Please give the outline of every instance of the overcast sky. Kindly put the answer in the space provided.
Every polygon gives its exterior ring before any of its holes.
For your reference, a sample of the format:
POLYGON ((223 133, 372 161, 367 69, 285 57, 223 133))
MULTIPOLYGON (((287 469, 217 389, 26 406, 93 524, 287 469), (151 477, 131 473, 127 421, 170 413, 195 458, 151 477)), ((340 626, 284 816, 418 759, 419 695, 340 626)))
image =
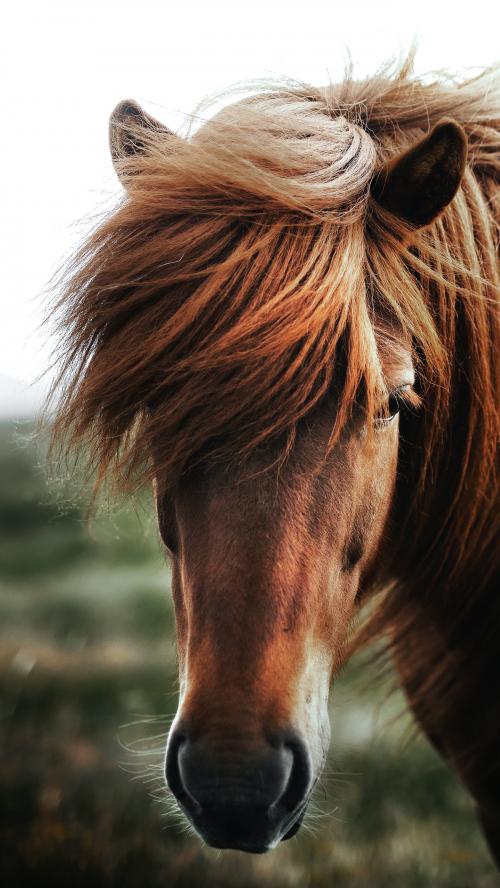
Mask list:
POLYGON ((324 2, 317 0, 254 0, 248 3, 201 0, 135 0, 74 2, 70 0, 20 1, 3 5, 0 40, 2 156, 1 221, 1 279, 0 372, 30 382, 48 365, 48 347, 38 329, 42 291, 52 272, 82 234, 73 222, 103 206, 119 190, 108 155, 107 124, 109 113, 120 98, 134 97, 171 127, 178 128, 184 117, 206 93, 247 77, 285 74, 321 84, 341 70, 348 47, 361 75, 370 73, 385 59, 406 50, 418 36, 417 71, 446 66, 455 69, 489 64, 499 57, 499 4, 490 0, 479 0, 463 5, 451 0, 324 2))

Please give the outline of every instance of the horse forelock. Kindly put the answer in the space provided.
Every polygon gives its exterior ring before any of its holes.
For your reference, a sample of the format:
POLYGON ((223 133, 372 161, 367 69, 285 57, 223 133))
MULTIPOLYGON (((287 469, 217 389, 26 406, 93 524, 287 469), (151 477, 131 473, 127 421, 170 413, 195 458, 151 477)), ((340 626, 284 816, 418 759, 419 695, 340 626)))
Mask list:
POLYGON ((66 370, 76 368, 61 404, 60 421, 73 429, 77 439, 91 430, 97 464, 103 468, 114 460, 122 476, 143 477, 149 470, 144 454, 155 455, 155 470, 173 480, 200 449, 217 451, 222 441, 225 454, 245 452, 274 436, 291 434, 295 424, 330 387, 341 343, 349 361, 344 382, 344 414, 362 382, 371 398, 381 382, 365 295, 365 253, 364 216, 376 151, 369 135, 343 118, 330 120, 330 145, 322 134, 318 135, 316 164, 312 164, 315 135, 303 138, 301 118, 289 112, 289 133, 265 131, 270 117, 267 105, 258 113, 251 102, 245 127, 243 106, 236 123, 216 122, 212 128, 220 139, 199 132, 195 146, 184 142, 169 155, 158 157, 158 146, 147 156, 144 169, 136 171, 126 201, 90 238, 75 261, 73 277, 67 283, 61 307, 67 337, 66 370), (256 114, 263 133, 246 144, 256 114), (341 225, 335 204, 344 208, 341 225))

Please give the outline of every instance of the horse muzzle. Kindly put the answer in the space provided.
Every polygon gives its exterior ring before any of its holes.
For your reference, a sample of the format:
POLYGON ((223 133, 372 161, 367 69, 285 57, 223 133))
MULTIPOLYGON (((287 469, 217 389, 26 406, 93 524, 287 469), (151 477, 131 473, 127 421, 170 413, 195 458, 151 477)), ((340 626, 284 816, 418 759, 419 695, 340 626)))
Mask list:
POLYGON ((181 808, 203 840, 212 847, 262 853, 276 846, 279 841, 289 838, 297 832, 306 808, 312 786, 312 767, 306 744, 296 732, 288 730, 251 745, 235 742, 226 737, 193 736, 185 725, 180 723, 172 728, 168 742, 166 760, 166 774, 167 782, 181 808))

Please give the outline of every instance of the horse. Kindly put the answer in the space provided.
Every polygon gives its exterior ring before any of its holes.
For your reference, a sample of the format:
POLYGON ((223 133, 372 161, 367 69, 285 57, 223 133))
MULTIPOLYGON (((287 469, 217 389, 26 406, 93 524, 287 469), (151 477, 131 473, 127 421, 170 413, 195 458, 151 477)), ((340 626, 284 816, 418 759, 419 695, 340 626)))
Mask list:
POLYGON ((471 796, 494 857, 500 861, 500 685, 497 559, 498 323, 499 268, 500 80, 494 68, 460 80, 442 72, 421 78, 408 60, 361 80, 347 72, 342 82, 316 87, 295 81, 259 82, 185 135, 176 135, 130 100, 120 103, 109 118, 112 161, 123 188, 119 202, 93 229, 61 273, 53 311, 60 337, 56 438, 64 448, 84 447, 97 490, 107 478, 121 492, 152 484, 161 539, 171 563, 179 671, 179 703, 166 745, 165 778, 180 808, 204 842, 214 847, 263 853, 297 833, 325 760, 330 738, 328 699, 335 675, 352 652, 383 638, 418 725, 463 781, 471 796))

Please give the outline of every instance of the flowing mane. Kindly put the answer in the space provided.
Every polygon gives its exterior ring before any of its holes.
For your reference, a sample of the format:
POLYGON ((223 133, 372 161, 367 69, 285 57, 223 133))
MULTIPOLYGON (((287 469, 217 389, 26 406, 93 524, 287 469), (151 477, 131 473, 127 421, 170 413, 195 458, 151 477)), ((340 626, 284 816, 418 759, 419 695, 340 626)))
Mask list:
MULTIPOLYGON (((144 137, 144 152, 121 161, 129 183, 120 204, 89 236, 59 280, 61 290, 54 310, 62 330, 62 365, 56 434, 66 447, 84 442, 99 481, 109 474, 125 489, 141 484, 159 471, 173 483, 200 452, 215 457, 240 455, 269 440, 279 438, 285 460, 298 423, 324 395, 342 366, 338 413, 332 443, 361 393, 369 416, 375 414, 385 385, 377 352, 377 320, 383 316, 396 322, 413 345, 421 410, 402 419, 400 464, 392 521, 398 532, 389 543, 374 584, 385 591, 372 619, 357 636, 360 644, 381 631, 390 631, 394 645, 405 645, 424 607, 438 608, 453 590, 456 624, 464 619, 490 578, 496 526, 495 458, 498 434, 497 394, 498 332, 495 309, 499 288, 500 81, 493 70, 459 82, 450 77, 416 78, 409 62, 396 71, 318 88, 296 83, 268 84, 219 112, 188 139, 165 141, 163 133, 152 131, 144 137), (378 206, 370 191, 374 176, 383 163, 407 148, 445 116, 459 122, 468 139, 468 167, 456 198, 436 221, 409 239, 406 227, 378 206), (413 596, 418 595, 423 607, 416 612, 413 596)), ((414 649, 412 663, 418 692, 424 692, 422 675, 448 699, 447 662, 424 664, 426 651, 414 649)))

